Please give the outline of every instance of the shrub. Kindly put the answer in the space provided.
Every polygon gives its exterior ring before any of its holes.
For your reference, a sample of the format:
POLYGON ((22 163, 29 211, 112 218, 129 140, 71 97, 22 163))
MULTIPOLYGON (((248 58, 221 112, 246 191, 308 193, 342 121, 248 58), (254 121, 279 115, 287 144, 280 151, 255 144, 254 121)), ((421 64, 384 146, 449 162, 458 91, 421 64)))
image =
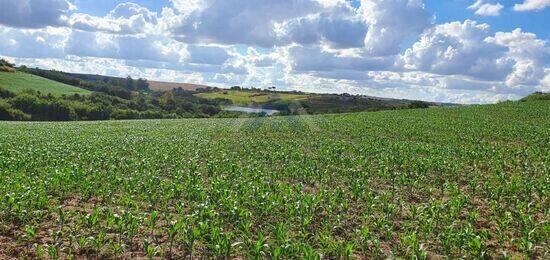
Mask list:
POLYGON ((139 111, 134 110, 130 109, 115 109, 111 114, 111 118, 114 119, 118 120, 131 119, 138 119, 140 118, 140 114, 139 111))
POLYGON ((16 94, 8 90, 1 88, 0 89, 0 98, 11 98, 16 96, 16 94))
POLYGON ((431 104, 427 102, 421 101, 414 101, 410 104, 409 104, 408 108, 414 109, 425 108, 429 108, 431 104))
POLYGON ((46 117, 41 119, 49 120, 62 121, 71 121, 79 119, 74 109, 67 103, 60 101, 56 100, 47 105, 47 110, 46 117))
POLYGON ((16 121, 30 120, 31 116, 17 109, 12 108, 8 103, 2 100, 0 100, 0 120, 18 120, 16 121))
POLYGON ((45 110, 45 108, 46 104, 41 101, 37 96, 32 95, 29 93, 20 93, 9 101, 12 107, 22 111, 29 114, 36 114, 40 113, 45 110))

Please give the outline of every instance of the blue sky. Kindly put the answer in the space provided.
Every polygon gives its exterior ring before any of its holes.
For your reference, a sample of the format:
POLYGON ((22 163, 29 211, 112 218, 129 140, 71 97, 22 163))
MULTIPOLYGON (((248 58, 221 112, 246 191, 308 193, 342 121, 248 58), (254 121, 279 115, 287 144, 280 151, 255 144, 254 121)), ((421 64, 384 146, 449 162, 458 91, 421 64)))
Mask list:
MULTIPOLYGON (((497 31, 511 31, 517 28, 521 28, 525 30, 536 34, 541 38, 549 39, 550 33, 548 24, 550 24, 550 9, 545 9, 540 11, 528 12, 517 12, 513 11, 513 6, 522 2, 521 0, 510 0, 500 1, 505 7, 500 16, 479 16, 474 14, 474 12, 465 8, 471 5, 473 1, 463 0, 426 0, 426 8, 436 15, 436 19, 437 23, 442 23, 460 20, 464 20, 469 19, 490 24, 493 29, 497 31)), ((492 1, 496 3, 499 1, 492 1)))
POLYGON ((45 0, 0 0, 0 56, 20 64, 75 72, 140 77, 156 80, 207 84, 222 87, 237 85, 260 87, 276 86, 280 89, 320 92, 363 94, 386 97, 419 99, 433 101, 471 103, 490 103, 508 99, 517 99, 534 91, 550 91, 550 49, 548 42, 550 35, 550 0, 267 0, 45 0))

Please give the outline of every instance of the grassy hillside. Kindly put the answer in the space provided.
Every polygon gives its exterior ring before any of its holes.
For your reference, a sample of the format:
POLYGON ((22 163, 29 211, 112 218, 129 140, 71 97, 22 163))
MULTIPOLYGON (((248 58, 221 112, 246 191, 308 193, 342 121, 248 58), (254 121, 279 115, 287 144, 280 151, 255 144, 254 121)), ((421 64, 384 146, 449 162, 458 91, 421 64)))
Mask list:
POLYGON ((385 258, 389 257, 420 258, 547 258, 550 246, 549 215, 550 131, 550 101, 508 102, 496 105, 331 115, 235 119, 205 119, 53 123, 26 123, 0 122, 0 258, 50 255, 109 258, 165 257, 184 258, 216 257, 305 259, 328 258, 385 258))
POLYGON ((250 105, 259 104, 264 104, 270 101, 274 100, 278 100, 286 102, 295 101, 302 101, 310 97, 310 95, 304 94, 296 94, 282 93, 270 92, 252 91, 230 90, 218 90, 220 91, 201 93, 197 94, 198 96, 209 99, 226 99, 231 100, 233 104, 246 106, 250 105))
POLYGON ((47 79, 33 75, 21 72, 12 73, 6 72, 0 72, 0 87, 14 92, 18 93, 24 90, 29 89, 35 90, 44 93, 51 93, 52 95, 59 96, 63 94, 70 95, 76 94, 85 95, 91 93, 90 91, 72 86, 47 79))

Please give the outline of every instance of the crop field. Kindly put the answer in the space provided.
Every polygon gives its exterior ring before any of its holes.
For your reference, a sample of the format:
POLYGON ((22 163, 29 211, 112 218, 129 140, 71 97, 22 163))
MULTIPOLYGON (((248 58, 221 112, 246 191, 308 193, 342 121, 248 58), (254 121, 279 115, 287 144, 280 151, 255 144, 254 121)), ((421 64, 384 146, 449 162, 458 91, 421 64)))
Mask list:
POLYGON ((347 114, 285 117, 53 123, 28 123, 0 122, 0 258, 155 258, 186 258, 326 259, 406 257, 411 258, 550 258, 550 101, 531 101, 527 102, 508 102, 495 105, 347 114))
POLYGON ((91 93, 89 90, 79 88, 40 77, 34 75, 21 72, 12 73, 4 72, 0 72, 0 87, 16 93, 29 89, 35 90, 45 94, 50 93, 55 96, 79 94, 84 95, 91 93))
POLYGON ((209 92, 197 94, 198 96, 209 99, 218 99, 216 98, 232 100, 233 104, 240 105, 264 104, 274 100, 287 101, 299 101, 307 99, 311 96, 307 94, 298 94, 269 92, 251 91, 229 90, 221 90, 223 91, 209 92))

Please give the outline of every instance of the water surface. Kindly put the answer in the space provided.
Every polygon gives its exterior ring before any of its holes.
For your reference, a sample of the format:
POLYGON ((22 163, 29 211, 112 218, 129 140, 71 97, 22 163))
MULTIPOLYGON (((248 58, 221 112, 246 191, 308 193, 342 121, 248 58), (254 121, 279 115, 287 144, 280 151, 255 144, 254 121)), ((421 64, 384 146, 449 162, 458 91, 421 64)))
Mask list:
POLYGON ((234 111, 248 113, 264 113, 268 115, 273 115, 278 113, 281 111, 271 109, 257 108, 250 107, 234 106, 228 106, 223 108, 223 109, 229 111, 234 111))

